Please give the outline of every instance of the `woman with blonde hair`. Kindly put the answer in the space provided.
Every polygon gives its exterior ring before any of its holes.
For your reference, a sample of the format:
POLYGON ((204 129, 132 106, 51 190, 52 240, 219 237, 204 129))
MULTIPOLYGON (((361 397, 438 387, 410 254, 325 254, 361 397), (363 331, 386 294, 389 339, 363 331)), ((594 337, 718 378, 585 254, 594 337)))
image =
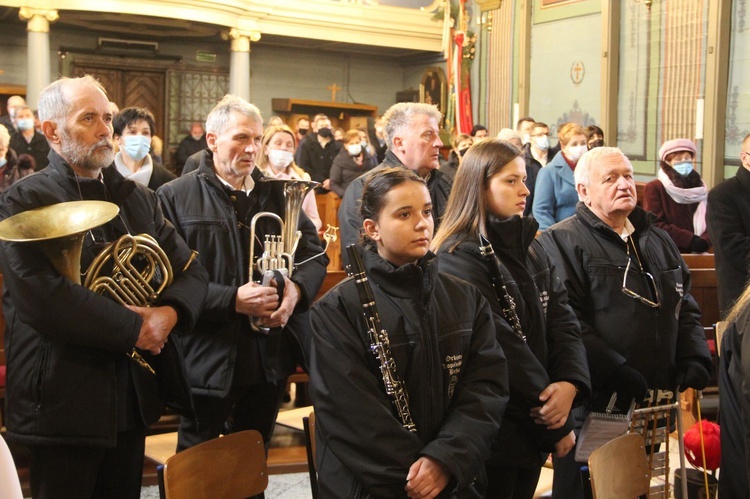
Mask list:
POLYGON ((538 226, 534 218, 522 216, 529 191, 525 184, 526 170, 522 150, 507 142, 495 140, 486 140, 472 146, 466 154, 456 175, 443 219, 431 247, 438 255, 440 271, 455 275, 477 286, 490 303, 499 341, 509 362, 510 400, 490 457, 485 466, 489 480, 487 497, 532 499, 546 454, 553 452, 560 457, 566 455, 575 445, 574 426, 569 414, 574 401, 580 404, 591 392, 586 355, 575 313, 568 305, 567 293, 550 259, 535 238, 538 226), (503 334, 509 323, 515 334, 503 334))
POLYGON ((587 137, 584 129, 576 123, 567 123, 560 128, 558 135, 560 141, 561 149, 549 163, 539 171, 536 181, 533 204, 533 215, 539 223, 540 230, 544 230, 558 222, 574 214, 578 198, 574 177, 574 171, 580 157, 588 150, 587 137))
MULTIPOLYGON (((262 140, 261 148, 258 155, 257 166, 266 176, 279 179, 294 179, 310 181, 310 175, 294 163, 294 154, 296 146, 295 134, 288 126, 283 124, 270 126, 265 130, 262 140)), ((302 209, 315 226, 317 231, 321 231, 322 224, 318 211, 314 191, 310 190, 303 202, 302 209)))

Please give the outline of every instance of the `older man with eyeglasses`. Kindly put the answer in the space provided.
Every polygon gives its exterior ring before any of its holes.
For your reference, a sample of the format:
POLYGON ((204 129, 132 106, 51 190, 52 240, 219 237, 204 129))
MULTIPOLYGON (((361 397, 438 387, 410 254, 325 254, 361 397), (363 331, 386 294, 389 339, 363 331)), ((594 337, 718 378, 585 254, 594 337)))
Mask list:
MULTIPOLYGON (((567 288, 571 305, 579 320, 589 363, 593 394, 589 410, 602 411, 613 392, 617 393, 617 407, 625 413, 632 400, 644 406, 648 391, 668 391, 706 388, 712 364, 700 319, 701 313, 690 292, 690 274, 677 248, 667 233, 653 225, 651 215, 636 205, 636 192, 632 164, 618 148, 601 147, 587 151, 579 161, 574 174, 579 201, 574 215, 553 226, 540 236, 539 240, 555 263, 567 288)), ((555 462, 553 497, 575 498, 584 496, 576 462, 555 462)))

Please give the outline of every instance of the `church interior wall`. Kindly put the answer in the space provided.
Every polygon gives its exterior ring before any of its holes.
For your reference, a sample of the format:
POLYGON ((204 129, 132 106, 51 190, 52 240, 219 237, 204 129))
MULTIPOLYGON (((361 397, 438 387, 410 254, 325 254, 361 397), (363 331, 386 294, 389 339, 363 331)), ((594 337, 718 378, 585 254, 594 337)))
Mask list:
POLYGON ((600 87, 601 69, 601 14, 592 14, 578 17, 537 24, 532 24, 531 36, 530 92, 529 115, 549 125, 552 139, 556 139, 558 126, 566 122, 573 121, 585 126, 600 123, 601 111, 600 87))
MULTIPOLYGON (((262 45, 258 43, 251 46, 251 98, 266 117, 272 115, 271 98, 292 98, 325 101, 331 101, 331 91, 326 88, 334 83, 343 88, 337 95, 337 101, 362 103, 378 106, 381 113, 395 102, 397 92, 409 88, 418 89, 421 73, 429 64, 405 65, 400 60, 364 55, 357 55, 262 45)), ((197 42, 183 40, 170 42, 159 41, 159 55, 181 57, 184 63, 207 70, 229 71, 229 42, 197 42), (216 63, 195 63, 195 55, 198 50, 211 52, 217 54, 216 63)), ((0 75, 0 83, 24 85, 26 81, 26 33, 22 27, 0 25, 0 43, 4 47, 3 64, 4 73, 0 75)), ((82 33, 53 25, 50 33, 51 75, 59 75, 62 69, 58 51, 61 47, 88 51, 96 49, 98 35, 93 33, 82 33)))

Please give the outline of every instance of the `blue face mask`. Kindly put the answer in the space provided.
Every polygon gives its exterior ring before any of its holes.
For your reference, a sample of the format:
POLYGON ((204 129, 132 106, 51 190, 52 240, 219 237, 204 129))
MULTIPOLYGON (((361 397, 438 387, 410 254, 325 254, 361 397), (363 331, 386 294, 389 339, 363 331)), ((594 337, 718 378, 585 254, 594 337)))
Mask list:
POLYGON ((32 118, 26 118, 24 119, 18 119, 16 123, 19 129, 19 130, 26 131, 34 129, 34 119, 32 118))
POLYGON ((674 170, 682 176, 687 176, 693 169, 693 165, 691 161, 681 161, 683 162, 676 163, 672 166, 674 170))
POLYGON ((6 157, 2 157, 1 159, 0 157, 0 168, 4 167, 7 163, 7 161, 6 157))
POLYGON ((151 138, 143 135, 130 135, 128 136, 123 136, 124 142, 122 148, 133 160, 138 161, 142 160, 149 152, 151 144, 151 138))

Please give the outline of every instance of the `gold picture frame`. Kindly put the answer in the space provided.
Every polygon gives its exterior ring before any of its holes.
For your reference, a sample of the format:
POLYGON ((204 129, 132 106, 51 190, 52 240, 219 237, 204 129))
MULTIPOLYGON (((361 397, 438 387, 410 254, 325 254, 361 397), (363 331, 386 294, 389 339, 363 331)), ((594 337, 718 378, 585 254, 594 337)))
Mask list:
POLYGON ((430 67, 425 69, 420 84, 420 102, 437 105, 439 111, 444 115, 446 110, 447 96, 448 91, 446 75, 441 67, 430 67))

